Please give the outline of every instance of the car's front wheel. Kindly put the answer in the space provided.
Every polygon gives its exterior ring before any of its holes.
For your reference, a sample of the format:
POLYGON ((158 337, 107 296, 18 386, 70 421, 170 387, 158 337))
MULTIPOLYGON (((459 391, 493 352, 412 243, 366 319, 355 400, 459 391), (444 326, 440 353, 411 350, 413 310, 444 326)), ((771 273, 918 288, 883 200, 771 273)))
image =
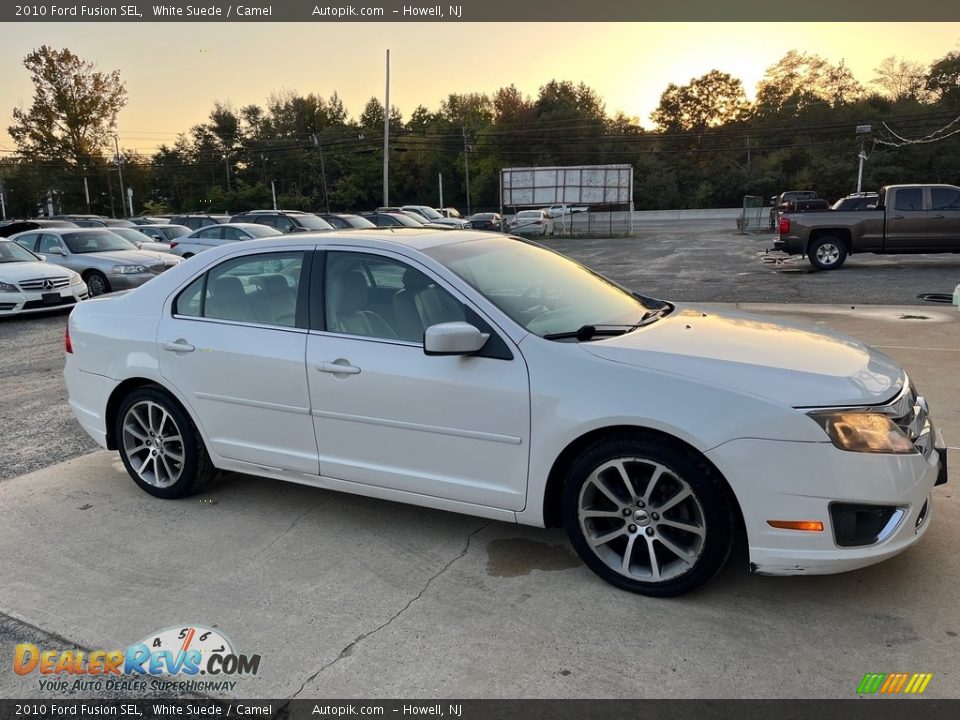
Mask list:
POLYGON ((82 277, 87 285, 89 294, 91 297, 109 293, 111 290, 109 282, 104 274, 95 270, 91 270, 82 277))
POLYGON ((564 523, 571 542, 585 564, 604 580, 620 588, 647 595, 664 597, 682 594, 702 586, 720 570, 730 553, 734 528, 733 515, 723 481, 709 465, 691 451, 649 434, 612 436, 591 446, 572 464, 565 481, 562 498, 564 523))
POLYGON ((130 476, 141 489, 154 496, 164 498, 179 498, 198 492, 206 486, 216 472, 197 429, 182 407, 165 393, 154 387, 144 387, 134 391, 123 400, 117 416, 115 431, 121 459, 130 476))

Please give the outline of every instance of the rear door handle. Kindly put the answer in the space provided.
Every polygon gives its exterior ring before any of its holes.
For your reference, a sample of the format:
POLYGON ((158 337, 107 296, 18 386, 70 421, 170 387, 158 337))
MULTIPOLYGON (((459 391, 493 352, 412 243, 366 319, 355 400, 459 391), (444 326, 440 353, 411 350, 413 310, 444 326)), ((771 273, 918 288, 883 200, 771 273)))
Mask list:
POLYGON ((935 216, 931 216, 931 219, 943 219, 946 217, 941 215, 937 215, 935 216))
POLYGON ((361 372, 360 368, 349 364, 347 361, 336 361, 334 362, 322 362, 318 363, 317 368, 320 372, 335 374, 353 375, 361 372))
POLYGON ((182 339, 170 342, 165 342, 161 343, 161 349, 166 351, 187 353, 195 351, 195 347, 182 339))
POLYGON ((900 219, 904 219, 904 216, 896 215, 898 216, 892 216, 891 219, 896 220, 900 219))

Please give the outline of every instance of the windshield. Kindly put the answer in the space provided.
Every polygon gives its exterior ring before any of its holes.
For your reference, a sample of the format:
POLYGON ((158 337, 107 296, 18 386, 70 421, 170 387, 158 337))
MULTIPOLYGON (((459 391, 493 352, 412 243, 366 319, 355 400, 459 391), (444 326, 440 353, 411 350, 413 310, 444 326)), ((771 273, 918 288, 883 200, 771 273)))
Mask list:
POLYGON ((418 225, 426 225, 429 221, 423 217, 411 211, 408 212, 404 213, 403 217, 408 218, 418 225))
POLYGON ((441 214, 432 208, 425 206, 418 206, 418 210, 427 218, 431 220, 442 219, 443 217, 441 214))
POLYGON ((39 258, 34 255, 30 252, 14 242, 5 241, 0 243, 0 263, 27 262, 38 262, 39 258))
POLYGON ((426 221, 421 218, 419 223, 409 215, 401 214, 387 213, 388 217, 394 218, 402 225, 408 227, 421 227, 426 221))
POLYGON ((71 253, 79 254, 106 251, 135 250, 136 247, 113 232, 107 230, 79 233, 64 233, 62 237, 71 253))
POLYGON ((424 252, 443 264, 476 289, 512 319, 530 332, 541 336, 576 331, 585 325, 636 325, 650 308, 630 293, 564 256, 534 244, 514 239, 497 237, 434 247, 424 252))
POLYGON ((355 229, 365 229, 378 227, 375 224, 364 218, 357 216, 347 216, 339 219, 344 223, 343 227, 351 227, 355 229))
POLYGON ((302 225, 302 226, 311 230, 329 230, 334 229, 332 225, 324 220, 314 215, 308 215, 297 216, 297 218, 302 225))
POLYGON ((145 234, 136 229, 119 227, 110 227, 110 231, 128 241, 132 243, 142 242, 149 239, 145 234))
POLYGON ((250 224, 252 225, 242 226, 243 231, 256 238, 279 236, 283 234, 278 230, 269 226, 250 224))
POLYGON ((165 226, 161 227, 155 228, 160 234, 169 239, 173 239, 185 236, 191 232, 189 228, 178 226, 165 226))

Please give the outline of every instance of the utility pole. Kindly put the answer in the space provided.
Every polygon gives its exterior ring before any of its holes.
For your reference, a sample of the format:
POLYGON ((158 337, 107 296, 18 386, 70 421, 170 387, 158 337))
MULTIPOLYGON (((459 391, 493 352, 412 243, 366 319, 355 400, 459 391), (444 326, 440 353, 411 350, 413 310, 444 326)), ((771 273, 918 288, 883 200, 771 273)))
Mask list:
POLYGON ((390 50, 386 49, 386 76, 385 103, 384 110, 385 114, 384 123, 383 173, 383 206, 389 206, 389 141, 390 107, 390 50))
POLYGON ((463 128, 464 152, 466 189, 467 209, 467 216, 471 216, 471 203, 470 182, 469 165, 468 154, 469 150, 467 142, 467 138, 465 128, 463 128))
POLYGON ((123 216, 126 217, 124 198, 125 193, 122 175, 122 163, 119 151, 118 136, 114 135, 116 158, 116 162, 118 169, 118 173, 120 186, 121 200, 121 207, 123 211, 123 216))
POLYGON ((0 177, 0 219, 6 220, 5 189, 3 184, 2 177, 0 177))
POLYGON ((860 148, 858 156, 859 160, 857 187, 857 193, 860 193, 862 189, 862 183, 864 164, 866 157, 864 145, 865 136, 869 134, 872 130, 872 125, 861 125, 856 127, 856 133, 860 140, 860 148))
POLYGON ((271 189, 272 193, 273 209, 277 211, 277 201, 276 196, 275 181, 271 180, 271 189))
POLYGON ((321 166, 322 182, 326 212, 330 214, 330 208, 325 169, 324 156, 322 146, 316 133, 312 135, 314 144, 319 150, 321 166))
POLYGON ((439 204, 442 211, 444 206, 443 199, 443 178, 442 173, 438 173, 439 183, 439 204))
POLYGON ((229 162, 229 155, 225 153, 224 162, 225 160, 226 178, 226 188, 229 193, 231 190, 230 167, 229 162))
POLYGON ((83 167, 84 173, 83 179, 87 212, 89 215, 91 211, 91 204, 88 183, 88 179, 86 173, 86 169, 87 168, 83 167))

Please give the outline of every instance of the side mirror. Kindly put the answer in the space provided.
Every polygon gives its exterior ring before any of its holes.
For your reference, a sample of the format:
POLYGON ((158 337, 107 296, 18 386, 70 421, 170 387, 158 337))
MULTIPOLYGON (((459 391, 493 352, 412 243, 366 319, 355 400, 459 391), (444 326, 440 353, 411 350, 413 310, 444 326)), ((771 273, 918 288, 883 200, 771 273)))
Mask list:
POLYGON ((46 253, 55 255, 59 255, 64 256, 65 254, 64 250, 58 246, 47 248, 46 253))
POLYGON ((427 328, 424 335, 424 354, 429 355, 462 355, 477 352, 483 348, 490 336, 466 322, 450 322, 433 325, 427 328))
POLYGON ((47 258, 45 255, 41 254, 37 254, 39 261, 43 262, 47 262, 47 258))

